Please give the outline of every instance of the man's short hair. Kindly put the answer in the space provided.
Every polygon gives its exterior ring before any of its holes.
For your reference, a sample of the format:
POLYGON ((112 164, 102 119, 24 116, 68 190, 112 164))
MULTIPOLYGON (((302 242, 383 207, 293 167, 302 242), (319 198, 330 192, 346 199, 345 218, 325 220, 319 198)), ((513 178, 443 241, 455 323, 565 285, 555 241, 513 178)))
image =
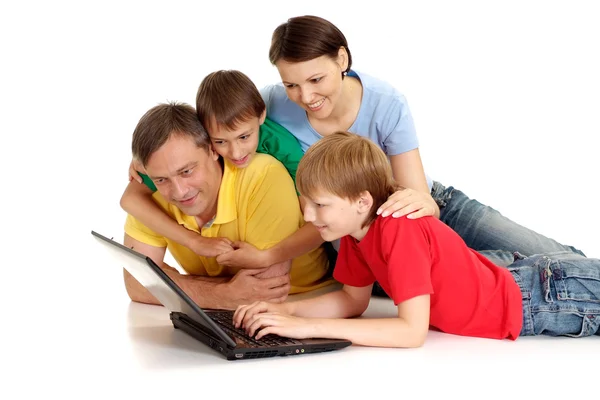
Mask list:
POLYGON ((369 217, 365 220, 363 227, 369 224, 377 217, 376 211, 398 187, 393 178, 390 162, 383 151, 377 145, 367 138, 347 132, 337 132, 321 139, 309 147, 298 166, 296 178, 298 191, 309 198, 321 191, 352 201, 359 199, 362 192, 368 191, 373 198, 373 204, 369 217))
POLYGON ((258 89, 248 76, 237 70, 220 70, 207 75, 199 86, 196 98, 196 108, 198 117, 205 127, 210 127, 212 123, 230 130, 236 129, 239 124, 247 121, 254 117, 259 118, 266 109, 265 104, 258 89))
POLYGON ((198 147, 204 148, 208 150, 210 145, 210 140, 206 131, 198 119, 195 109, 186 103, 172 102, 157 105, 145 113, 139 121, 133 133, 132 146, 133 157, 139 161, 145 167, 153 153, 163 146, 172 135, 180 135, 192 138, 198 147))

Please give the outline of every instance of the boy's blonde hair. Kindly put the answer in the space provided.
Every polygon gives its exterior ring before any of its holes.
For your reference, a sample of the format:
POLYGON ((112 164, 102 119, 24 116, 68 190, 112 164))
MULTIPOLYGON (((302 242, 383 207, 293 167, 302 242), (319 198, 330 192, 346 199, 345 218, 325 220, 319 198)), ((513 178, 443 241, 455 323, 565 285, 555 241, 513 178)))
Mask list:
POLYGON ((319 192, 325 192, 352 201, 358 200, 364 191, 368 191, 373 199, 373 205, 369 215, 363 223, 363 227, 373 222, 377 216, 376 211, 398 187, 393 179, 391 166, 387 157, 381 149, 369 139, 347 132, 337 132, 321 139, 310 147, 302 158, 298 166, 296 177, 298 191, 309 198, 319 192))

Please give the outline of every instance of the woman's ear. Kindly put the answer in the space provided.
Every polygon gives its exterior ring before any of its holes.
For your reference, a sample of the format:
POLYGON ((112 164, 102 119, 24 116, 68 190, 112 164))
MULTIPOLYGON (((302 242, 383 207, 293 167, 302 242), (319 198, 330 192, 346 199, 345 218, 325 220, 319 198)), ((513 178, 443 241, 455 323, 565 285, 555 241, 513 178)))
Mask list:
POLYGON ((338 53, 337 62, 342 72, 346 71, 348 67, 348 54, 346 49, 343 45, 338 51, 338 53))

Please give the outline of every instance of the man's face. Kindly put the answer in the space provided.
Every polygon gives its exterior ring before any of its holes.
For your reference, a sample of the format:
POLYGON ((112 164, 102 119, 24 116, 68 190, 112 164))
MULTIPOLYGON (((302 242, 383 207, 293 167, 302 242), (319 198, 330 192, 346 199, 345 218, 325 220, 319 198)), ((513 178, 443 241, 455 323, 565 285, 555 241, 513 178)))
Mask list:
POLYGON ((175 205, 187 215, 212 218, 216 210, 216 206, 222 175, 222 171, 218 159, 218 154, 212 150, 197 147, 193 139, 182 135, 172 135, 165 144, 152 154, 145 167, 148 175, 154 182, 160 194, 171 203, 175 205))

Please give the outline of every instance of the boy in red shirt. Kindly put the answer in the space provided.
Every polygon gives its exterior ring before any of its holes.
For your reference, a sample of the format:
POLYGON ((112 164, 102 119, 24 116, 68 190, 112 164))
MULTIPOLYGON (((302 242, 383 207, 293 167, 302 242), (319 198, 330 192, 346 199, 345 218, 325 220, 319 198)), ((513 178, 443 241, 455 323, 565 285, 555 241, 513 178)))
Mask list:
POLYGON ((478 337, 515 340, 520 335, 547 335, 586 336, 598 334, 600 323, 600 261, 571 253, 557 253, 527 257, 516 254, 515 261, 508 269, 497 266, 476 251, 468 248, 459 236, 442 222, 432 217, 415 218, 383 218, 375 212, 396 189, 389 162, 381 149, 367 139, 353 134, 340 132, 325 137, 309 148, 299 165, 297 172, 297 189, 306 199, 304 218, 315 225, 324 240, 328 242, 342 237, 334 277, 344 285, 342 290, 305 300, 280 304, 261 302, 238 307, 234 315, 234 323, 258 338, 270 333, 295 338, 343 338, 359 345, 390 347, 417 347, 423 344, 430 326, 447 333, 478 337), (376 280, 398 308, 398 317, 381 319, 348 319, 362 315, 369 303, 372 285, 376 280))

